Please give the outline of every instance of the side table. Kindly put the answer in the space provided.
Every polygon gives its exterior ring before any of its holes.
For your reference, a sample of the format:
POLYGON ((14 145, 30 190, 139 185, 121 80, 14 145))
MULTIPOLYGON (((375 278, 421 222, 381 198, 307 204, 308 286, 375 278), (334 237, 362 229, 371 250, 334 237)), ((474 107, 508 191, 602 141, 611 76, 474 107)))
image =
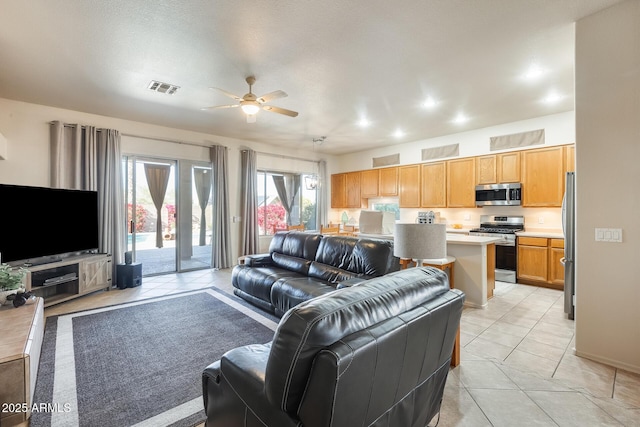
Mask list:
MULTIPOLYGON (((18 307, 4 306, 0 307, 0 336, 4 337, 0 345, 0 403, 26 404, 27 408, 31 408, 41 350, 44 334, 44 298, 38 297, 35 303, 18 307)), ((22 412, 1 412, 0 417, 0 425, 5 426, 15 426, 26 422, 30 415, 30 411, 22 412)))

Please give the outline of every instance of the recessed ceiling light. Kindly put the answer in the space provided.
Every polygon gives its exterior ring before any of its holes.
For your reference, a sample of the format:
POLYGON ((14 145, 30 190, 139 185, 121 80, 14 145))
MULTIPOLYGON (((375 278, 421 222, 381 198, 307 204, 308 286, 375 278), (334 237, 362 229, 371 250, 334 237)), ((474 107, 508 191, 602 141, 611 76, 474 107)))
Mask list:
POLYGON ((451 121, 456 124, 461 124, 466 123, 469 119, 464 113, 460 113, 451 121))
POLYGON ((357 122, 358 126, 363 127, 367 127, 371 125, 371 122, 366 118, 362 118, 357 122))
POLYGON ((403 130, 399 129, 397 129, 393 134, 394 137, 397 138, 401 138, 405 136, 406 134, 403 130))
POLYGON ((528 81, 533 81, 537 80, 543 76, 547 71, 538 64, 536 63, 532 63, 527 70, 523 75, 523 79, 527 80, 528 81))
POLYGON ((425 100, 422 104, 423 107, 427 109, 430 109, 435 107, 438 103, 435 99, 430 96, 425 99, 425 100))
POLYGON ((550 92, 546 97, 542 99, 542 102, 548 104, 554 104, 560 101, 564 98, 564 96, 556 92, 550 92))

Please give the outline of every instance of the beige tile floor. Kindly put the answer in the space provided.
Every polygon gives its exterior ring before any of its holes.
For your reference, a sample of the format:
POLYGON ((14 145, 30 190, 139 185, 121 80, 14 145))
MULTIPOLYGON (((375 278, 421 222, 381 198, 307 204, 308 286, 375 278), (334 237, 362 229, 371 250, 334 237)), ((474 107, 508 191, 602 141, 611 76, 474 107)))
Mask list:
MULTIPOLYGON (((461 322, 462 363, 451 371, 447 382, 438 426, 525 426, 529 425, 570 426, 640 426, 640 375, 611 367, 576 356, 573 349, 574 343, 573 321, 567 320, 563 312, 563 295, 560 291, 524 285, 497 283, 495 295, 485 309, 465 308, 461 322)), ((199 271, 142 278, 142 286, 136 288, 96 293, 45 309, 45 316, 55 315, 214 286, 233 294, 230 282, 230 270, 203 270, 199 271)), ((435 418, 429 425, 435 425, 435 418)))

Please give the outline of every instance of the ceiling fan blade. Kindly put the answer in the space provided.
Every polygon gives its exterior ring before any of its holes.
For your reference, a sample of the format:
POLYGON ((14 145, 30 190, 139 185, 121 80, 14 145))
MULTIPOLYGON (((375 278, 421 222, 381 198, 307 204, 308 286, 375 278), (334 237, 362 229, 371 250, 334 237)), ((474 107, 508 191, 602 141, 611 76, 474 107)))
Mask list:
POLYGON ((256 122, 256 118, 257 114, 247 114, 246 117, 246 122, 249 123, 254 123, 256 122))
POLYGON ((201 110, 221 109, 230 108, 235 108, 241 106, 238 104, 235 104, 231 105, 224 105, 205 107, 201 108, 201 110))
POLYGON ((267 111, 269 111, 277 113, 286 115, 292 117, 296 117, 298 116, 298 112, 286 109, 273 106, 263 106, 262 108, 267 111))
POLYGON ((273 92, 269 93, 257 98, 258 103, 265 103, 275 99, 286 97, 289 96, 284 91, 278 90, 273 92))
POLYGON ((238 101, 242 101, 244 99, 240 97, 224 90, 216 87, 210 87, 210 89, 215 90, 216 90, 229 97, 238 101))

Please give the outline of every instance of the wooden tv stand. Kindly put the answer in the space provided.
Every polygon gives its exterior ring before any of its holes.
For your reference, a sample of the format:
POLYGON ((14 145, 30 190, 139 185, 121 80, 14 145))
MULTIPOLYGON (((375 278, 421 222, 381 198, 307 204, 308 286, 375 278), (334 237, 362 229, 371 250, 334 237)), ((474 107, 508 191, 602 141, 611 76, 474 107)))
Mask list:
POLYGON ((35 303, 19 307, 5 306, 0 307, 0 362, 0 404, 2 408, 0 415, 0 425, 5 426, 16 426, 25 423, 30 415, 30 409, 33 403, 33 396, 44 333, 44 306, 42 298, 37 298, 35 303))
POLYGON ((44 298, 45 307, 79 297, 83 295, 103 289, 110 290, 112 285, 112 256, 108 254, 88 254, 68 257, 56 262, 27 267, 26 289, 33 292, 36 296, 44 298))

